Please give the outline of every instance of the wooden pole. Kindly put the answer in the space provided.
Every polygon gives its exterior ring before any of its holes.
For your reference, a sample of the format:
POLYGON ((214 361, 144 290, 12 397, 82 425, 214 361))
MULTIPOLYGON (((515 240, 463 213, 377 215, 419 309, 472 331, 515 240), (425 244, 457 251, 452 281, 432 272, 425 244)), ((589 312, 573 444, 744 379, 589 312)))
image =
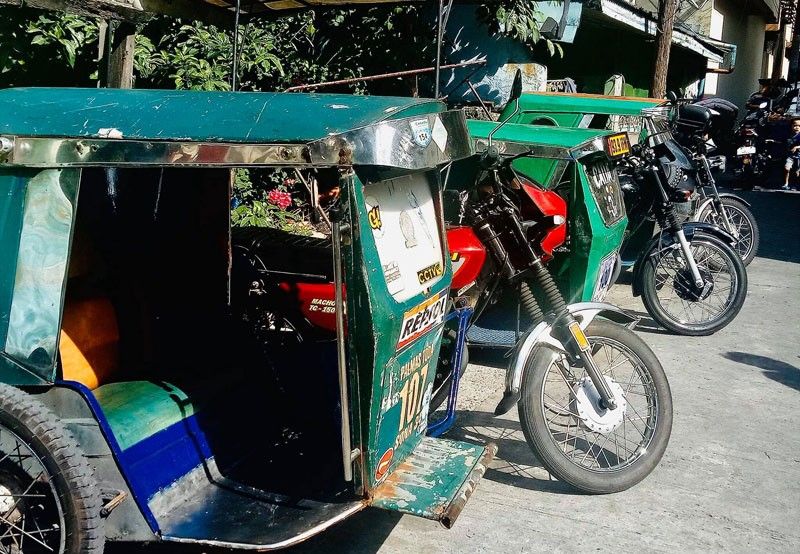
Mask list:
POLYGON ((678 4, 678 0, 661 0, 659 4, 659 8, 656 39, 656 53, 654 67, 654 74, 650 94, 654 98, 663 98, 666 94, 667 78, 673 30, 678 4))
POLYGON ((107 82, 107 87, 112 88, 133 88, 134 53, 136 29, 135 25, 125 22, 119 22, 114 29, 110 46, 107 82))

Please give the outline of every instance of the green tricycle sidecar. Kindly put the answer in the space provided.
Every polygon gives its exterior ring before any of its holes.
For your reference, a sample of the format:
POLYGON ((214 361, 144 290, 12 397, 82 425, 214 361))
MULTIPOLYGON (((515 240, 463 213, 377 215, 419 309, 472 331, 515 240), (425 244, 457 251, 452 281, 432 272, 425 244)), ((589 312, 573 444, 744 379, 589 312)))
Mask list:
MULTIPOLYGON (((499 150, 506 155, 520 155, 511 165, 517 172, 543 189, 563 199, 563 207, 555 209, 549 217, 560 216, 564 222, 548 265, 567 303, 584 302, 602 302, 619 266, 618 258, 627 222, 620 186, 611 159, 629 147, 624 135, 602 131, 507 123, 492 137, 499 150)), ((483 329, 491 330, 508 329, 508 314, 517 312, 518 296, 512 289, 497 305, 488 307, 483 315, 479 317, 468 335, 471 343, 497 344, 498 332, 482 332, 483 329)), ((469 121, 468 125, 478 150, 485 147, 488 135, 497 124, 483 121, 469 121)))
MULTIPOLYGON (((261 550, 292 546, 370 505, 453 524, 496 448, 425 436, 430 397, 452 272, 441 217, 439 167, 473 153, 463 114, 432 100, 324 95, 77 89, 12 89, 0 91, 0 431, 0 551, 101 552, 105 541, 172 541, 261 550), (299 168, 341 191, 332 220, 333 248, 328 269, 336 285, 336 339, 266 349, 232 313, 230 200, 235 168, 299 168), (302 376, 307 386, 299 396, 274 377, 290 371, 302 376), (421 268, 438 263, 443 270, 422 285, 417 275, 421 268)), ((278 240, 272 250, 279 257, 292 247, 278 240)))

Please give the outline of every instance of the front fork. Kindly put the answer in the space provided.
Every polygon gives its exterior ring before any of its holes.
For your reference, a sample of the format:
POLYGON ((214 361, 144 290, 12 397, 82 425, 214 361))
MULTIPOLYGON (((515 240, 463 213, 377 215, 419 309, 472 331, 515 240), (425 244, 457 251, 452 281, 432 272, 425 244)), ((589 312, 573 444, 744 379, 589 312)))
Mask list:
POLYGON ((678 239, 682 253, 686 262, 689 267, 696 286, 700 289, 702 289, 704 285, 704 281, 698 267, 693 255, 689 244, 682 228, 679 228, 674 231, 678 239))
POLYGON ((551 308, 557 314, 552 326, 552 334, 564 347, 571 365, 576 365, 585 369, 600 397, 600 408, 611 410, 617 408, 617 402, 606 380, 599 369, 593 357, 588 339, 575 318, 568 310, 565 302, 550 273, 543 265, 540 259, 536 258, 531 267, 536 282, 540 287, 551 308))
POLYGON ((591 346, 584 332, 573 316, 568 311, 553 323, 554 334, 564 346, 570 359, 585 369, 600 397, 599 403, 601 408, 611 410, 617 409, 617 402, 606 380, 597 365, 591 352, 591 346))
POLYGON ((702 154, 699 158, 703 166, 707 181, 707 185, 712 189, 712 194, 713 196, 712 203, 721 220, 723 228, 738 240, 738 231, 732 224, 722 201, 718 193, 716 186, 707 157, 702 154))

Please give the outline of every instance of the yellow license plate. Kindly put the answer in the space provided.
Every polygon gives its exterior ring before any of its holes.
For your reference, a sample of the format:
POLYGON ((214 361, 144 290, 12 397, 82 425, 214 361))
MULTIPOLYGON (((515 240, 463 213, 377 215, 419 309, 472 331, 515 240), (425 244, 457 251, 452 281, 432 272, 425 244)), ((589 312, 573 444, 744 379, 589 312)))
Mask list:
POLYGON ((608 152, 609 156, 614 157, 618 157, 630 153, 630 143, 626 133, 609 135, 606 139, 608 152))

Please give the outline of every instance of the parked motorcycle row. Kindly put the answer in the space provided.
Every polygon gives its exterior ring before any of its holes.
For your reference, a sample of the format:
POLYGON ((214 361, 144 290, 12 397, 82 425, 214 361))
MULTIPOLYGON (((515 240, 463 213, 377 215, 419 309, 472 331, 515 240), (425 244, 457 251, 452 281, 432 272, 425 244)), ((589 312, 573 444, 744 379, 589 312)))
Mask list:
MULTIPOLYGON (((747 296, 747 266, 758 250, 758 226, 743 199, 717 191, 705 142, 713 111, 671 100, 640 113, 644 123, 635 145, 625 133, 519 123, 521 86, 518 78, 511 100, 499 122, 468 121, 477 154, 443 168, 445 222, 453 274, 448 310, 472 315, 467 329, 463 317, 448 320, 432 393, 431 410, 444 406, 445 419, 429 425, 429 433, 439 435, 452 425, 460 377, 467 366, 469 348, 501 348, 509 352, 505 392, 494 413, 501 416, 516 405, 526 441, 548 472, 588 494, 624 491, 643 479, 658 465, 670 438, 673 407, 667 376, 654 353, 633 329, 639 319, 602 300, 623 269, 632 268, 632 288, 656 323, 677 335, 708 335, 725 328, 738 314, 747 296)), ((332 245, 328 238, 294 238, 292 269, 268 256, 262 245, 275 242, 275 230, 234 229, 234 299, 239 292, 242 319, 259 332, 260 341, 329 341, 335 329, 333 277, 322 265, 332 245)), ((444 270, 434 266, 419 276, 421 284, 444 270)))

